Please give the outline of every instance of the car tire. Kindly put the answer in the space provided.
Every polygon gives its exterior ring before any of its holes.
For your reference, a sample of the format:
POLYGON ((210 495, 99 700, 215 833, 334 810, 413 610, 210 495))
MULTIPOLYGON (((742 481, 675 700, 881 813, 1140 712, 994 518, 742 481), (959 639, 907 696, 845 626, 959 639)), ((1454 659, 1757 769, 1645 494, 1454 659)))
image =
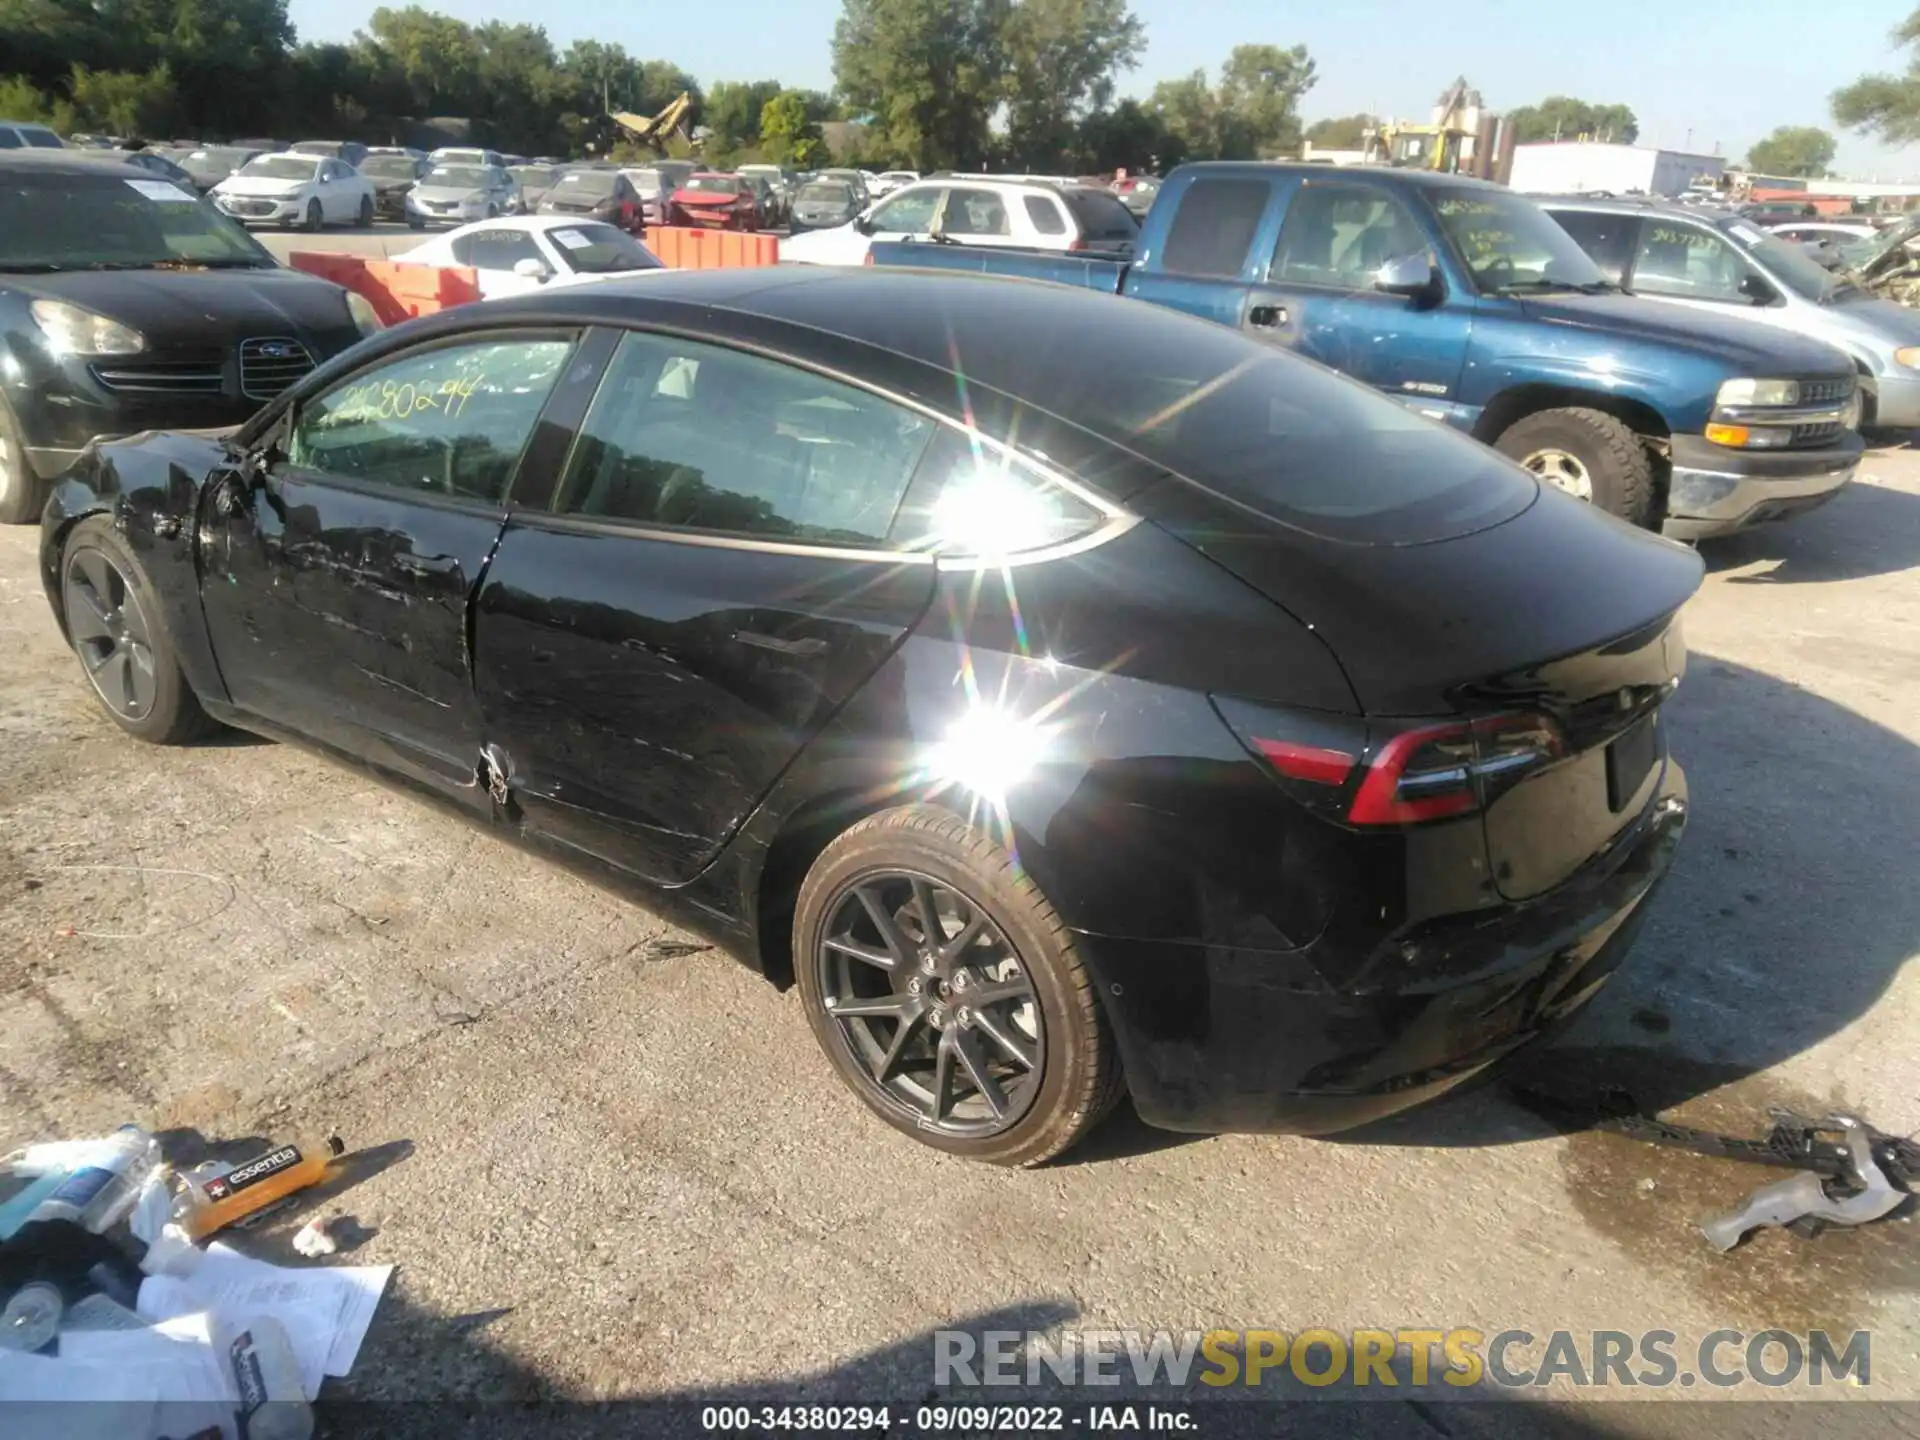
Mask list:
POLYGON ((416 231, 423 231, 426 227, 426 222, 420 218, 409 216, 407 222, 410 229, 416 231))
POLYGON ((185 676, 163 625, 160 601, 144 569, 105 515, 79 521, 63 546, 59 575, 63 623, 103 711, 125 732, 149 743, 172 745, 188 743, 220 728, 204 711, 185 676))
POLYGON ((491 220, 499 218, 500 212, 498 205, 489 205, 487 210, 486 219, 491 220))
POLYGON ((25 524, 37 521, 44 507, 48 488, 33 469, 10 411, 4 401, 0 401, 0 524, 25 524))
POLYGON ((1585 500, 1618 517, 1643 528, 1652 523, 1656 502, 1653 459, 1637 434, 1619 419, 1601 411, 1580 406, 1538 412, 1516 421, 1497 438, 1494 448, 1520 463, 1544 483, 1585 500))
POLYGON ((375 224, 375 208, 373 200, 369 197, 363 197, 357 217, 357 227, 363 229, 369 229, 375 224))
POLYGON ((1113 1107, 1125 1091, 1120 1062, 1092 980, 1069 929, 1011 852, 957 814, 931 806, 907 806, 870 815, 831 841, 799 887, 793 930, 795 976, 814 1036, 847 1086, 882 1119, 913 1138, 953 1155, 1009 1166, 1036 1166, 1069 1149, 1113 1107), (842 947, 860 928, 877 937, 901 962, 885 969, 852 957, 842 947), (910 1019, 847 1014, 847 1007, 861 1003, 921 1007, 910 1019), (953 1091, 944 1123, 938 1101, 942 1063, 953 1091), (930 896, 939 938, 931 938, 918 919, 930 896), (968 1079, 984 1058, 989 1088, 968 1079), (891 914, 894 942, 879 927, 878 915, 891 914), (970 1010, 968 996, 995 997, 970 1010))
POLYGON ((324 229, 325 220, 323 208, 318 200, 314 199, 309 201, 305 211, 303 229, 309 233, 318 233, 324 229))

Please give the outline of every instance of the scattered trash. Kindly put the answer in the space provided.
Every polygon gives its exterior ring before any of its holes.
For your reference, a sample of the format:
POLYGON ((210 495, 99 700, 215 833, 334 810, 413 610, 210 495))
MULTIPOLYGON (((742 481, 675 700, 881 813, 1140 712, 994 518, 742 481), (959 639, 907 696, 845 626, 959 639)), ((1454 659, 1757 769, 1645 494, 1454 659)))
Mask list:
POLYGON ((1756 1190, 1739 1209, 1702 1221, 1701 1230, 1721 1252, 1730 1251, 1749 1230, 1771 1224, 1811 1239, 1827 1224, 1855 1226, 1879 1219, 1897 1209, 1920 1182, 1920 1142, 1880 1132, 1857 1117, 1839 1114, 1817 1121, 1780 1108, 1770 1109, 1771 1128, 1763 1139, 1732 1137, 1663 1121, 1641 1113, 1627 1092, 1611 1088, 1594 1098, 1576 1102, 1543 1090, 1515 1086, 1510 1091, 1521 1104, 1556 1123, 1579 1125, 1698 1154, 1802 1172, 1794 1177, 1756 1190))
POLYGON ((316 1217, 300 1229, 293 1238, 292 1245, 298 1254, 311 1258, 335 1254, 339 1245, 330 1232, 328 1219, 316 1217))
POLYGON ((174 1208, 174 1219, 197 1241, 323 1179, 332 1161, 345 1152, 345 1144, 336 1135, 316 1144, 279 1146, 258 1157, 235 1166, 199 1167, 189 1174, 174 1208))
POLYGON ((1731 1251, 1750 1230, 1764 1226, 1789 1227, 1806 1218, 1850 1226, 1867 1223, 1885 1216, 1907 1199, 1905 1192, 1893 1186, 1875 1159, 1870 1133, 1864 1123, 1851 1116, 1834 1115, 1827 1125, 1844 1133, 1852 1172, 1838 1183, 1809 1171, 1758 1189, 1737 1210, 1702 1221, 1700 1228, 1710 1243, 1721 1252, 1731 1251), (1849 1193, 1837 1198, 1829 1194, 1829 1186, 1843 1182, 1849 1193))
MULTIPOLYGON (((113 1440, 190 1436, 195 1440, 308 1440, 315 1430, 311 1404, 326 1377, 349 1374, 392 1271, 391 1265, 285 1268, 251 1258, 218 1241, 202 1250, 194 1240, 257 1216, 325 1177, 345 1148, 339 1139, 276 1146, 236 1164, 215 1161, 180 1175, 164 1163, 156 1139, 134 1125, 104 1138, 33 1145, 0 1160, 0 1413, 8 1414, 8 1440, 73 1440, 91 1415, 110 1415, 113 1440), (120 1402, 77 1411, 56 1401, 120 1402)), ((300 1230, 294 1248, 308 1257, 336 1254, 351 1223, 317 1218, 300 1230)))

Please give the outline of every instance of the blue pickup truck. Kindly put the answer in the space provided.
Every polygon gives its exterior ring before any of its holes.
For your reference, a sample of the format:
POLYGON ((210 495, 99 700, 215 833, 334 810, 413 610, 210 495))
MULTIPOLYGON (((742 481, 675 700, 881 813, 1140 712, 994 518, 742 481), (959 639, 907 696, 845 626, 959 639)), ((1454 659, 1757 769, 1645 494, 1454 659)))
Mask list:
POLYGON ((1131 260, 943 243, 937 227, 929 241, 875 242, 867 263, 967 270, 1081 286, 1170 307, 1235 328, 1339 370, 1488 442, 1548 482, 1636 523, 1693 541, 1819 505, 1850 480, 1861 455, 1856 367, 1840 350, 1740 318, 1684 313, 1622 293, 1540 207, 1503 187, 1461 177, 1399 170, 1230 162, 1183 166, 1171 175, 1152 204, 1131 260))

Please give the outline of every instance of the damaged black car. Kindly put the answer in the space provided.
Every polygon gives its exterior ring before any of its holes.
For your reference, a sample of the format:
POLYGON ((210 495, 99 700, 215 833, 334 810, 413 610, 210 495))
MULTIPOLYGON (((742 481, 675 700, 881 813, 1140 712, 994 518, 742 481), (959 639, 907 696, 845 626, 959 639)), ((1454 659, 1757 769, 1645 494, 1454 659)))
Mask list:
POLYGON ((798 994, 821 1047, 846 1085, 881 1119, 947 1152, 1011 1165, 1042 1162, 1078 1140, 1125 1093, 1148 1123, 1180 1130, 1336 1131, 1415 1104, 1479 1074, 1589 1001, 1627 954, 1682 835, 1688 802, 1661 713, 1685 666, 1677 614, 1702 575, 1693 553, 1558 494, 1493 452, 1322 368, 1171 310, 985 276, 791 268, 680 273, 465 307, 390 331, 320 368, 231 435, 158 434, 95 446, 57 486, 43 523, 45 591, 106 714, 136 738, 182 743, 221 723, 304 744, 412 790, 677 919, 798 994))

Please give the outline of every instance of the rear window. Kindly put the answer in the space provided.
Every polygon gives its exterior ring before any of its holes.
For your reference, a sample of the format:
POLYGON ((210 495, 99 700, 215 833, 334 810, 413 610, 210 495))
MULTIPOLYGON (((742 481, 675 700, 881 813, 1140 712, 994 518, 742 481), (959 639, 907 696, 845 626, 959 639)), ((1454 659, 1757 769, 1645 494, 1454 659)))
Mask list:
POLYGON ((615 171, 576 171, 563 176, 549 193, 550 197, 564 198, 571 196, 607 196, 615 193, 621 176, 615 171))
MULTIPOLYGON (((1078 223, 1084 240, 1100 242, 1132 242, 1138 235, 1138 225, 1134 217, 1116 197, 1106 192, 1088 189, 1077 189, 1064 192, 1062 197, 1078 223)), ((1246 252, 1243 248, 1239 260, 1244 261, 1246 252)))
POLYGON ((1225 278, 1237 276, 1246 264, 1251 246, 1269 197, 1269 184, 1266 180, 1204 179, 1194 182, 1181 197, 1160 265, 1168 273, 1225 278))

